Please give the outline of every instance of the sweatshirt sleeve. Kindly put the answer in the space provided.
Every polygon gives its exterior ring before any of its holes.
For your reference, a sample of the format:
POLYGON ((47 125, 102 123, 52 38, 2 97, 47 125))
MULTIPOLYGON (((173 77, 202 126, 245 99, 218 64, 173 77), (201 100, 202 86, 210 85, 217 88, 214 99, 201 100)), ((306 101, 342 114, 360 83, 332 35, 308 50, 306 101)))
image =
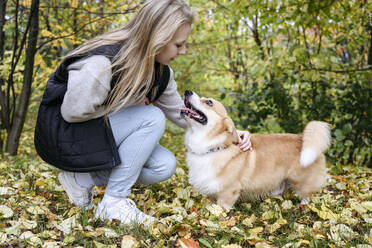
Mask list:
POLYGON ((90 57, 80 60, 68 66, 68 79, 67 90, 61 106, 61 114, 65 121, 70 122, 82 122, 102 116, 104 111, 103 103, 107 97, 110 90, 111 73, 111 63, 109 59, 102 55, 95 55, 90 57))
POLYGON ((169 82, 167 87, 163 93, 159 98, 158 100, 154 102, 154 105, 160 108, 168 119, 177 125, 183 128, 186 128, 186 122, 180 115, 180 111, 176 108, 184 107, 184 103, 180 95, 177 90, 177 85, 173 77, 173 71, 170 67, 170 77, 169 82))

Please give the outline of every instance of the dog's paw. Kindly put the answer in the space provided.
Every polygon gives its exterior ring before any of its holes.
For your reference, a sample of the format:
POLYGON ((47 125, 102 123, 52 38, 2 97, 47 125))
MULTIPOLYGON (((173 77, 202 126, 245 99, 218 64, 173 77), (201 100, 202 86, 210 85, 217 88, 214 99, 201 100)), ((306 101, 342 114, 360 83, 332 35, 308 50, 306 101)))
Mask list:
POLYGON ((225 202, 219 201, 217 199, 217 204, 224 209, 224 210, 228 212, 232 209, 233 205, 234 204, 229 204, 225 202))
POLYGON ((303 198, 300 203, 302 205, 308 205, 309 203, 309 199, 305 198, 303 198))

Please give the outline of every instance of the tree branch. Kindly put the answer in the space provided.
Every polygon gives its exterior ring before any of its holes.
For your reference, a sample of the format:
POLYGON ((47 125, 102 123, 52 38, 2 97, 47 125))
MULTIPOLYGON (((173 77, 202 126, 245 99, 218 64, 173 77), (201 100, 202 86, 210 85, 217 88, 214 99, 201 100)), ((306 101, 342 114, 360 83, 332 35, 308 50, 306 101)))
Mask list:
POLYGON ((98 21, 98 20, 94 19, 96 20, 93 20, 84 24, 78 29, 74 32, 69 34, 56 37, 54 37, 40 44, 37 48, 37 50, 41 49, 44 46, 49 43, 54 41, 55 40, 62 39, 68 37, 73 36, 80 32, 82 30, 88 25, 98 21))
POLYGON ((319 68, 304 68, 303 71, 323 71, 327 72, 342 73, 359 72, 368 71, 372 71, 372 66, 368 66, 370 67, 358 69, 342 70, 325 69, 319 68))
POLYGON ((371 66, 372 66, 372 23, 369 24, 370 38, 370 45, 368 55, 368 65, 371 66))
POLYGON ((220 3, 216 0, 210 0, 220 7, 225 9, 228 10, 229 10, 227 7, 220 3))
MULTIPOLYGON (((26 42, 28 32, 30 28, 31 22, 31 16, 30 14, 27 24, 26 29, 22 38, 21 43, 18 49, 17 43, 18 39, 18 23, 16 20, 16 24, 15 33, 16 31, 13 51, 13 55, 11 65, 11 71, 10 71, 7 84, 8 84, 7 95, 8 102, 8 106, 10 106, 10 92, 13 92, 13 102, 11 110, 10 108, 10 113, 14 111, 16 107, 16 96, 14 88, 13 79, 13 75, 15 71, 17 65, 22 54, 22 52, 26 42), (17 53, 17 48, 18 50, 18 54, 17 53)), ((19 0, 17 0, 16 16, 17 14, 18 16, 19 0)))
POLYGON ((319 40, 317 51, 317 55, 318 54, 320 53, 322 38, 322 33, 320 29, 319 40))
POLYGON ((41 9, 43 8, 60 9, 72 9, 81 10, 87 13, 87 14, 91 14, 102 15, 100 14, 107 15, 120 15, 132 13, 138 8, 138 5, 134 7, 126 10, 122 12, 102 12, 104 13, 98 12, 90 11, 84 8, 76 8, 69 6, 53 6, 55 7, 42 6, 38 7, 41 9))

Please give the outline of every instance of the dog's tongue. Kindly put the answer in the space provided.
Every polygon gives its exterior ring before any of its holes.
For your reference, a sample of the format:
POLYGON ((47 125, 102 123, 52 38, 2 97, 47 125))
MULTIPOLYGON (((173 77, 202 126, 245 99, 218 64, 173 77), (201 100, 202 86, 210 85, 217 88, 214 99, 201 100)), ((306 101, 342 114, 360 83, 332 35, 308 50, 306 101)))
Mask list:
POLYGON ((182 107, 183 108, 176 108, 181 111, 185 111, 192 114, 197 115, 198 115, 198 113, 191 109, 182 107))

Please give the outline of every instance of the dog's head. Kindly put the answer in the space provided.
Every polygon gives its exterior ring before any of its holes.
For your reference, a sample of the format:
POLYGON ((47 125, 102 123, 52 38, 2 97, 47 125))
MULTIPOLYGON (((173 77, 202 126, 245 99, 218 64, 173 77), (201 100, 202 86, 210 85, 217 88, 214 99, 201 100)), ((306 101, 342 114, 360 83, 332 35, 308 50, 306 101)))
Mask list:
POLYGON ((217 136, 226 135, 225 142, 230 143, 238 143, 238 136, 233 121, 229 117, 225 108, 220 102, 214 99, 210 98, 199 97, 197 94, 187 89, 184 94, 184 100, 185 108, 181 108, 181 115, 184 117, 188 124, 188 127, 199 132, 203 132, 204 134, 208 134, 208 136, 217 136))

